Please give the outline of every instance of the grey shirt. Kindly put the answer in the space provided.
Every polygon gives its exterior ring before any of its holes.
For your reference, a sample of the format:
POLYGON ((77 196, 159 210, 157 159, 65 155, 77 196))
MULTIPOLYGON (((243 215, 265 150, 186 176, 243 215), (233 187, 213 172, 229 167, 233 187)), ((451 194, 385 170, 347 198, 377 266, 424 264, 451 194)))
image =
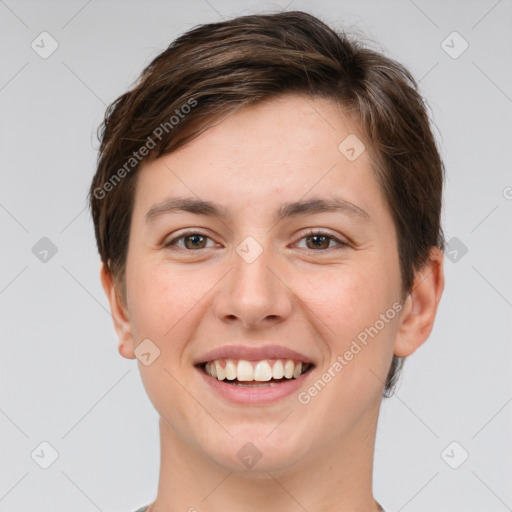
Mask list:
MULTIPOLYGON (((150 505, 146 506, 145 506, 141 508, 140 508, 134 512, 144 512, 148 509, 146 508, 150 505)), ((382 507, 380 508, 382 508, 382 512, 386 512, 382 507)))

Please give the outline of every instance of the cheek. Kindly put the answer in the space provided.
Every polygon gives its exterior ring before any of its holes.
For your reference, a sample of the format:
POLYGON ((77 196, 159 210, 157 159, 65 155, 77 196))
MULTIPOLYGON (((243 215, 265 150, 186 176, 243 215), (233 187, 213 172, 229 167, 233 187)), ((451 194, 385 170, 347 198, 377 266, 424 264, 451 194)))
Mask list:
POLYGON ((360 262, 348 265, 321 269, 314 274, 305 272, 297 273, 293 278, 292 288, 300 300, 306 307, 304 311, 310 316, 311 320, 321 331, 325 338, 331 340, 331 346, 341 349, 355 336, 366 327, 373 325, 380 315, 390 308, 398 296, 399 284, 397 271, 392 271, 385 265, 375 259, 370 262, 360 262))
POLYGON ((131 288, 129 292, 131 321, 136 346, 143 339, 150 339, 158 347, 159 355, 149 366, 139 362, 139 371, 146 393, 157 411, 173 425, 182 425, 182 436, 187 436, 185 424, 193 420, 189 417, 199 413, 190 404, 182 387, 184 381, 180 375, 180 368, 187 342, 200 314, 200 302, 212 285, 206 282, 201 285, 201 280, 197 276, 197 272, 178 272, 161 264, 156 265, 147 260, 133 258, 131 267, 127 267, 127 278, 131 279, 131 288))
POLYGON ((141 260, 134 263, 130 269, 129 278, 132 286, 129 291, 132 323, 142 336, 150 337, 150 334, 161 340, 168 339, 187 315, 193 315, 193 311, 200 303, 214 283, 205 278, 204 273, 199 273, 197 269, 187 271, 172 269, 161 264, 154 265, 141 260))
POLYGON ((317 380, 311 388, 305 390, 308 398, 319 407, 328 407, 334 415, 329 420, 334 433, 339 431, 337 423, 343 417, 348 424, 363 414, 370 401, 380 400, 382 385, 389 369, 393 353, 393 340, 395 335, 398 316, 396 311, 399 283, 396 272, 387 272, 386 266, 376 262, 373 266, 350 267, 345 270, 335 269, 322 279, 323 286, 318 286, 318 280, 309 281, 301 286, 299 278, 296 283, 309 318, 326 350, 328 357, 323 364, 317 380))

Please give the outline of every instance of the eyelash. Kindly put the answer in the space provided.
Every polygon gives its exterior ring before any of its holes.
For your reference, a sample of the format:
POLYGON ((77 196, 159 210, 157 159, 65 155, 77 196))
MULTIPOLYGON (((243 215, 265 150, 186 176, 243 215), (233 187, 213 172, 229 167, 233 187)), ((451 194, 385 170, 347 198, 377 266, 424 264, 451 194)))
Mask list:
MULTIPOLYGON (((313 249, 307 249, 314 252, 323 252, 334 249, 334 250, 343 248, 349 246, 349 244, 340 240, 332 235, 328 233, 318 230, 310 230, 302 235, 302 236, 299 240, 314 236, 324 236, 337 243, 339 247, 329 247, 325 249, 321 249, 317 250, 313 249)), ((179 236, 172 239, 168 242, 164 244, 164 248, 170 248, 176 246, 176 242, 189 236, 198 235, 207 238, 211 240, 209 236, 199 231, 195 230, 188 230, 179 236)), ((188 252, 194 252, 202 250, 200 249, 189 249, 182 247, 178 248, 188 252)))

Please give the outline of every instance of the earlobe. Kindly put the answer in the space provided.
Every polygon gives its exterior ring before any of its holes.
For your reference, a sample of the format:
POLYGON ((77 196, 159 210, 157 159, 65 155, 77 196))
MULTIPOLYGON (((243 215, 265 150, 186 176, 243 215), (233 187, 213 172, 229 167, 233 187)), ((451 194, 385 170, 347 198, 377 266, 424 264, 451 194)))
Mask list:
POLYGON ((127 309, 119 295, 115 282, 111 273, 102 262, 100 272, 101 282, 106 295, 109 301, 114 327, 118 337, 118 350, 121 356, 130 359, 135 359, 134 349, 135 349, 131 325, 129 318, 127 309))
POLYGON ((406 300, 401 315, 400 323, 394 343, 394 354, 400 357, 407 357, 413 353, 426 341, 432 330, 438 306, 444 287, 443 253, 438 247, 432 247, 428 261, 415 275, 414 284, 411 291, 406 300))

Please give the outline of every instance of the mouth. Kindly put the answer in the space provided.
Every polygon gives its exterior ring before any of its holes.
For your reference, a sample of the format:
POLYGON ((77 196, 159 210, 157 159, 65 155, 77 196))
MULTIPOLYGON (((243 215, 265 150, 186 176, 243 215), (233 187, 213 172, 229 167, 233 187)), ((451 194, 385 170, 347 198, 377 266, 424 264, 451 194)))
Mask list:
POLYGON ((314 368, 314 364, 298 360, 288 359, 268 359, 256 361, 228 359, 217 359, 196 365, 203 373, 215 380, 234 386, 246 388, 261 388, 276 387, 297 379, 309 372, 314 368))

